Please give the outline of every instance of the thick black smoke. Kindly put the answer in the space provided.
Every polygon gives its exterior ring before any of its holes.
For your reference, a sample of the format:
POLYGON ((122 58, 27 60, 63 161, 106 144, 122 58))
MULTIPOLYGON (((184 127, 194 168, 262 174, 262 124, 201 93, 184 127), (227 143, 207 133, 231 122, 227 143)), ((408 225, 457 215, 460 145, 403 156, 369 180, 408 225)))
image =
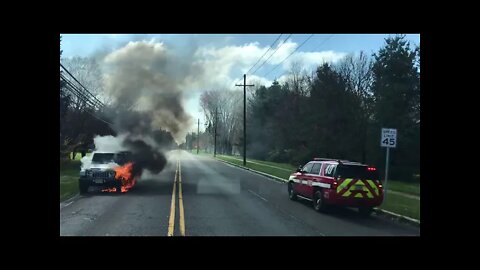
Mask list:
POLYGON ((132 152, 132 156, 130 157, 134 164, 132 173, 136 176, 140 176, 145 168, 155 174, 157 174, 162 171, 166 164, 167 160, 163 153, 141 140, 134 140, 127 137, 122 144, 132 152))
POLYGON ((177 143, 183 141, 192 121, 191 117, 185 110, 183 106, 184 92, 184 85, 188 82, 194 80, 192 76, 197 76, 200 70, 190 60, 176 55, 166 48, 163 43, 158 43, 145 41, 129 42, 123 47, 107 55, 105 61, 107 69, 106 82, 106 91, 113 100, 114 105, 122 110, 142 112, 141 117, 133 115, 120 116, 119 118, 130 118, 120 120, 127 124, 126 130, 141 134, 147 126, 151 129, 157 130, 161 129, 170 131, 177 143), (137 117, 137 121, 133 120, 137 117))
POLYGON ((167 161, 164 152, 176 147, 176 143, 182 142, 192 122, 191 118, 183 108, 184 90, 184 85, 190 81, 201 71, 191 60, 175 55, 162 43, 149 41, 130 42, 123 47, 112 52, 105 57, 106 71, 106 93, 113 98, 112 103, 116 109, 113 115, 115 131, 119 134, 124 134, 122 146, 133 153, 132 160, 134 164, 134 173, 137 177, 146 169, 155 174, 159 173, 165 166, 167 161))

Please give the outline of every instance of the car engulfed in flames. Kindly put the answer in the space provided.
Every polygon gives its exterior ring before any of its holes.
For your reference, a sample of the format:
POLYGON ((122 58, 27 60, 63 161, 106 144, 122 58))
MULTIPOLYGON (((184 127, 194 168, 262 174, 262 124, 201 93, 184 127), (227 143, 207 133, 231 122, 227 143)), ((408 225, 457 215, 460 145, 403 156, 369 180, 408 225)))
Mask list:
POLYGON ((133 176, 133 169, 134 163, 130 162, 122 166, 119 166, 114 169, 115 173, 114 177, 116 181, 120 181, 121 185, 111 188, 107 188, 102 190, 102 192, 120 192, 124 193, 131 189, 136 183, 138 177, 133 176), (120 188, 120 191, 116 189, 120 188))
POLYGON ((135 163, 131 160, 128 152, 121 152, 119 153, 94 153, 91 162, 88 167, 84 169, 80 172, 79 189, 81 194, 87 193, 89 188, 92 186, 101 188, 101 192, 107 192, 124 193, 130 190, 137 182, 140 176, 140 172, 135 173, 135 163))

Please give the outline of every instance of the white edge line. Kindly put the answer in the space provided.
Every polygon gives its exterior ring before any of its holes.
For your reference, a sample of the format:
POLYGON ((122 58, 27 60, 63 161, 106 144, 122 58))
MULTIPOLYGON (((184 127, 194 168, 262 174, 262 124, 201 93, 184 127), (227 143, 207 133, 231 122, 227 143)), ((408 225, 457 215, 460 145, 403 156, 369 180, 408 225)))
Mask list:
POLYGON ((219 159, 213 159, 224 163, 232 167, 239 168, 237 169, 242 169, 248 171, 258 174, 267 178, 268 180, 273 181, 280 184, 285 184, 283 183, 289 182, 285 179, 281 178, 265 173, 248 168, 234 164, 230 162, 219 159), (280 182, 282 183, 279 183, 280 182))
POLYGON ((60 210, 67 206, 68 206, 75 202, 75 200, 79 198, 80 196, 81 195, 77 194, 76 195, 62 202, 60 202, 60 210))
POLYGON ((415 219, 405 216, 392 212, 379 208, 374 208, 379 211, 398 218, 404 219, 406 220, 414 223, 420 225, 420 220, 415 219))
POLYGON ((248 189, 249 192, 261 199, 265 201, 266 202, 268 202, 268 200, 259 195, 252 191, 248 189))

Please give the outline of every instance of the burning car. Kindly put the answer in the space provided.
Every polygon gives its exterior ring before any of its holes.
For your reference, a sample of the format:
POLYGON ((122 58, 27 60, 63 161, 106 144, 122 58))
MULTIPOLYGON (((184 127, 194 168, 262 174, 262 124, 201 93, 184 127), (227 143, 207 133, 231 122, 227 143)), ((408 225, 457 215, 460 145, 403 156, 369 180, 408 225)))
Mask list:
POLYGON ((102 191, 107 192, 113 192, 120 193, 128 191, 135 184, 137 179, 132 173, 134 164, 131 160, 131 153, 127 151, 115 153, 107 152, 94 152, 90 163, 81 169, 79 181, 79 190, 81 195, 87 193, 90 186, 103 187, 102 191))

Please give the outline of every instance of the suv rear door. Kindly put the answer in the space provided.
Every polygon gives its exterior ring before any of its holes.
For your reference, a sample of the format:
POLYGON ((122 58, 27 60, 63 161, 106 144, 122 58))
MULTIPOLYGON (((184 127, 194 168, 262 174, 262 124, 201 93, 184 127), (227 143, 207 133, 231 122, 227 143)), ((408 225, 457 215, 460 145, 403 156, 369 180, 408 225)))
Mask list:
POLYGON ((380 196, 381 192, 377 185, 378 178, 379 179, 377 171, 369 171, 368 166, 364 165, 350 165, 340 164, 335 171, 335 175, 337 178, 338 185, 337 190, 337 195, 347 198, 358 198, 371 199, 375 197, 380 196))

